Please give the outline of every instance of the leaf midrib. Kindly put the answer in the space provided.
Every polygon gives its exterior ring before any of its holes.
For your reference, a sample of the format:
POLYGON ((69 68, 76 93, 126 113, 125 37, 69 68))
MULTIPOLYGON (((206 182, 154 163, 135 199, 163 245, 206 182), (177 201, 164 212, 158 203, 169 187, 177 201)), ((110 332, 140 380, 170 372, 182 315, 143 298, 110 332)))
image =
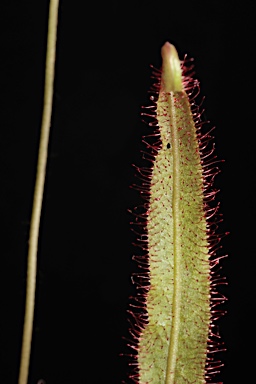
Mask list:
POLYGON ((179 217, 180 215, 180 171, 179 148, 179 142, 177 124, 177 119, 175 107, 175 92, 170 92, 168 96, 168 105, 170 117, 170 123, 171 141, 173 157, 173 182, 172 186, 173 190, 172 199, 173 233, 173 247, 174 269, 173 291, 172 316, 172 322, 166 369, 166 375, 165 384, 175 384, 175 370, 178 352, 178 341, 180 326, 181 296, 181 248, 180 223, 179 217))

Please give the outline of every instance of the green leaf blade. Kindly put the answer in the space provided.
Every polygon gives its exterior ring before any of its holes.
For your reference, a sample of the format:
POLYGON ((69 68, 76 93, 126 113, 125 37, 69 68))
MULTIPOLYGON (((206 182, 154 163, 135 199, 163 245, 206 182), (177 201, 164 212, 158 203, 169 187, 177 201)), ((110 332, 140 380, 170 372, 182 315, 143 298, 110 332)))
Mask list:
POLYGON ((181 73, 177 68, 177 51, 167 42, 162 49, 163 61, 161 84, 157 106, 157 119, 161 141, 161 147, 157 152, 153 163, 150 186, 150 195, 147 212, 148 255, 150 288, 146 295, 146 304, 148 321, 141 331, 138 346, 139 383, 166 384, 205 383, 208 343, 211 321, 210 245, 208 241, 208 224, 206 218, 204 196, 204 179, 197 130, 191 110, 189 98, 185 90, 181 86, 181 73), (170 61, 170 54, 175 55, 170 61), (173 67, 167 69, 168 63, 173 67))

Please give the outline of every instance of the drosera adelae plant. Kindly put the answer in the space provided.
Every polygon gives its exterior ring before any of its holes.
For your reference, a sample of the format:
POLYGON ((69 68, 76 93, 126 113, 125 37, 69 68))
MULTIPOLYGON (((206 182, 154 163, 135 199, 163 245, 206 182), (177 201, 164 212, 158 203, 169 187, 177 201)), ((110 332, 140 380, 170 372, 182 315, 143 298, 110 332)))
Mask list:
POLYGON ((214 178, 219 173, 218 160, 214 154, 212 131, 202 120, 202 109, 196 102, 199 92, 199 82, 193 78, 193 63, 187 59, 180 61, 175 47, 167 41, 162 48, 162 70, 152 69, 155 80, 151 90, 151 105, 144 107, 142 113, 149 121, 149 134, 143 138, 148 166, 142 167, 135 166, 140 181, 139 185, 133 185, 141 194, 143 201, 142 206, 133 210, 132 228, 136 234, 136 245, 143 251, 133 256, 138 263, 139 272, 133 276, 138 293, 129 306, 132 340, 128 345, 132 348, 130 380, 140 384, 158 384, 213 383, 223 364, 215 353, 225 349, 218 330, 217 319, 225 313, 221 306, 226 300, 225 296, 217 290, 220 284, 226 284, 226 279, 218 272, 220 261, 225 255, 219 255, 220 242, 222 235, 218 233, 218 224, 221 219, 215 197, 217 192, 214 188, 214 178))
MULTIPOLYGON (((135 209, 133 226, 142 230, 138 238, 138 244, 145 251, 145 255, 135 257, 143 271, 136 276, 138 291, 132 311, 133 323, 131 330, 133 341, 132 347, 135 351, 133 357, 134 370, 129 377, 138 383, 160 383, 171 384, 212 382, 211 377, 219 370, 221 363, 212 359, 211 353, 220 350, 222 344, 213 323, 223 312, 215 307, 225 301, 225 297, 217 293, 216 287, 224 282, 223 278, 216 275, 215 269, 222 257, 216 255, 220 235, 215 235, 214 227, 217 223, 216 217, 219 205, 211 206, 217 191, 211 190, 214 178, 218 171, 215 159, 211 159, 213 148, 207 149, 211 139, 210 133, 201 134, 200 114, 193 101, 198 84, 194 81, 184 63, 180 64, 175 48, 167 42, 162 49, 163 63, 162 71, 153 70, 157 81, 152 91, 153 95, 158 95, 158 100, 143 113, 152 117, 153 121, 150 125, 154 130, 146 140, 148 161, 152 164, 147 168, 137 168, 142 180, 139 190, 145 198, 144 211, 135 209)), ((58 0, 50 0, 49 24, 47 48, 44 105, 33 208, 30 229, 25 317, 19 377, 19 384, 27 384, 33 325, 36 276, 38 236, 42 204, 52 106, 58 8, 58 0)))

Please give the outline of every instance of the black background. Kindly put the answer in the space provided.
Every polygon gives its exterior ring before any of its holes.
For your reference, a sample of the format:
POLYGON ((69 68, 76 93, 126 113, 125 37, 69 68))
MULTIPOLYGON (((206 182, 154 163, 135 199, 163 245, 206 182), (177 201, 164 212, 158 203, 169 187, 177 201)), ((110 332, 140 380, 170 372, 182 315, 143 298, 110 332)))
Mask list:
MULTIPOLYGON (((118 355, 129 352, 122 337, 128 337, 127 310, 130 296, 136 292, 130 278, 137 265, 132 261, 134 236, 130 230, 131 217, 127 210, 141 203, 139 194, 128 187, 136 181, 132 164, 141 165, 141 136, 150 129, 141 122, 141 106, 149 104, 148 91, 152 83, 150 64, 161 67, 160 48, 167 39, 176 46, 181 58, 186 54, 195 59, 196 76, 200 80, 205 112, 203 118, 210 121, 215 130, 216 153, 220 159, 225 159, 215 185, 222 190, 218 194, 224 219, 221 229, 231 233, 222 240, 223 252, 230 255, 222 264, 229 283, 226 293, 229 299, 224 308, 229 312, 219 323, 227 351, 223 356, 224 365, 219 379, 226 383, 253 382, 255 368, 253 359, 255 342, 253 317, 255 302, 254 274, 255 268, 255 94, 255 69, 253 32, 255 21, 255 1, 192 1, 188 2, 154 1, 122 2, 118 1, 98 2, 70 1, 64 0, 60 3, 54 106, 38 256, 38 277, 34 333, 29 384, 35 384, 42 378, 47 384, 86 383, 120 383, 127 378, 127 359, 118 355)), ((42 109, 48 8, 48 1, 1 1, 0 143, 1 291, 0 365, 0 384, 13 384, 17 382, 24 308, 27 246, 42 109)))

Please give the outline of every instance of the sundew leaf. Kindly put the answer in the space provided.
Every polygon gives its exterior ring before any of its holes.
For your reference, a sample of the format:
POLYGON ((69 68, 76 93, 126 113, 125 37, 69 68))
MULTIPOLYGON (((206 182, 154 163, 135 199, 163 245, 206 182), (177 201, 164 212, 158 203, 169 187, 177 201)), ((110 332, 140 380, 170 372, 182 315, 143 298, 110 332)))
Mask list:
MULTIPOLYGON (((162 71, 153 71, 157 81, 153 90, 157 95, 157 102, 148 108, 144 114, 153 117, 154 133, 149 135, 147 144, 150 167, 138 169, 141 177, 144 181, 139 189, 146 198, 144 212, 139 214, 135 211, 135 224, 142 228, 142 234, 138 238, 138 242, 147 253, 143 256, 135 256, 144 270, 137 278, 139 293, 135 300, 140 311, 133 311, 134 322, 131 330, 134 340, 132 347, 136 350, 134 371, 130 376, 136 383, 169 384, 200 383, 212 382, 211 377, 219 370, 220 362, 212 360, 212 353, 220 350, 219 335, 213 332, 213 322, 222 312, 215 309, 216 305, 224 302, 225 298, 217 294, 213 270, 220 260, 216 255, 216 246, 221 238, 214 233, 213 225, 216 221, 218 205, 212 206, 216 192, 212 187, 214 178, 218 171, 215 158, 212 157, 213 148, 207 148, 212 138, 209 132, 203 135, 201 129, 200 113, 193 100, 193 94, 199 83, 185 72, 189 70, 180 61, 175 47, 167 42, 162 48, 162 71)), ((220 278, 218 284, 224 283, 224 279, 220 278)))

